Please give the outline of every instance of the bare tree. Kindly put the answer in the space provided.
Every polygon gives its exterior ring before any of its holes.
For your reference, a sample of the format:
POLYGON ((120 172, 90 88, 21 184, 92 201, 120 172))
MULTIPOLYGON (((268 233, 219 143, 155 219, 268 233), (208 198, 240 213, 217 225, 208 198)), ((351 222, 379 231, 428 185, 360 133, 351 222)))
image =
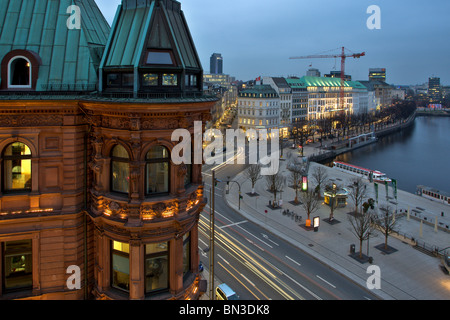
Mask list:
POLYGON ((387 251, 388 247, 388 238, 391 233, 395 232, 395 228, 398 220, 395 219, 395 214, 391 207, 389 206, 385 206, 387 207, 381 207, 380 209, 382 212, 378 214, 377 219, 377 224, 381 232, 384 234, 385 238, 385 248, 387 251))
POLYGON ((249 179, 251 181, 252 185, 252 189, 251 194, 254 194, 255 192, 255 188, 256 182, 262 178, 263 177, 261 174, 261 165, 259 164, 251 164, 245 171, 245 177, 249 179))
POLYGON ((273 205, 274 207, 277 203, 277 194, 283 191, 286 184, 286 180, 284 176, 283 176, 281 172, 277 172, 276 174, 270 175, 265 176, 268 189, 274 194, 274 198, 273 205))
POLYGON ((290 170, 290 183, 295 192, 295 197, 294 201, 296 205, 297 204, 299 203, 298 197, 299 191, 301 188, 302 183, 301 181, 302 175, 300 171, 294 170, 290 170))
POLYGON ((359 209, 362 204, 367 196, 366 184, 363 182, 362 178, 356 178, 351 180, 351 185, 349 185, 349 189, 350 189, 349 195, 355 205, 355 213, 359 213, 359 209))
POLYGON ((320 201, 317 198, 313 190, 307 190, 309 191, 302 192, 301 195, 301 199, 302 205, 307 214, 307 226, 311 225, 311 221, 310 216, 319 209, 320 205, 320 201))
POLYGON ((302 181, 301 183, 302 176, 305 172, 306 168, 304 167, 302 163, 294 159, 294 160, 290 162, 287 166, 287 168, 290 172, 289 180, 290 180, 291 187, 295 190, 295 194, 296 194, 294 202, 297 204, 299 203, 298 196, 300 189, 301 191, 302 181))
POLYGON ((307 134, 305 128, 308 124, 308 120, 301 118, 303 119, 298 119, 291 125, 293 126, 292 131, 292 135, 294 139, 294 143, 296 146, 299 145, 302 147, 301 152, 302 158, 304 154, 303 152, 304 148, 304 143, 307 139, 307 134))
POLYGON ((313 170, 312 177, 315 182, 317 191, 317 195, 318 199, 321 199, 321 191, 323 186, 326 182, 328 180, 328 176, 327 171, 324 166, 318 166, 313 170))
POLYGON ((368 240, 370 236, 374 229, 373 226, 372 221, 374 214, 369 211, 365 213, 360 213, 356 212, 348 215, 349 221, 352 227, 352 232, 358 239, 360 243, 360 247, 359 256, 360 260, 362 257, 362 245, 364 240, 368 240))

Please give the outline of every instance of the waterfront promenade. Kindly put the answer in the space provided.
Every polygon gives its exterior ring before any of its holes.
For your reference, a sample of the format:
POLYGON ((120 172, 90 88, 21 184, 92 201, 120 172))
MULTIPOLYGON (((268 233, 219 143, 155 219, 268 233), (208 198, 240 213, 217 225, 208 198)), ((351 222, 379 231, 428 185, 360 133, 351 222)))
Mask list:
MULTIPOLYGON (((385 187, 380 185, 378 207, 388 205, 404 214, 396 216, 400 236, 389 236, 388 245, 396 249, 394 253, 387 254, 375 247, 380 244, 384 244, 384 236, 378 231, 370 238, 368 247, 366 240, 363 245, 363 254, 373 257, 373 264, 379 266, 381 271, 381 289, 373 291, 382 299, 418 300, 431 300, 450 299, 450 276, 444 273, 441 268, 442 263, 439 258, 420 251, 414 247, 417 243, 421 245, 425 244, 429 248, 437 247, 442 249, 450 246, 450 234, 446 228, 450 223, 450 207, 398 189, 397 202, 393 197, 392 188, 389 188, 389 197, 386 201, 385 187), (435 225, 435 218, 438 218, 437 229, 435 225), (408 208, 410 213, 408 218, 408 208)), ((296 246, 364 287, 369 276, 367 270, 369 263, 362 263, 349 256, 351 244, 355 244, 357 253, 359 249, 359 239, 353 234, 347 215, 353 208, 353 204, 349 198, 347 207, 335 209, 335 217, 340 223, 330 225, 322 220, 329 217, 329 207, 323 204, 313 216, 319 216, 321 221, 318 232, 304 230, 299 224, 304 223, 307 216, 302 206, 296 206, 290 203, 295 197, 295 191, 287 185, 282 194, 284 208, 272 210, 267 206, 274 196, 268 191, 264 179, 258 181, 255 191, 259 194, 258 198, 247 196, 251 189, 251 182, 241 173, 233 178, 242 185, 243 200, 241 200, 241 210, 238 210, 238 190, 232 188, 229 194, 223 195, 231 209, 238 211, 246 218, 264 227, 272 233, 296 246), (292 218, 282 214, 286 208, 303 217, 301 222, 295 222, 292 218)), ((331 181, 346 186, 356 176, 324 166, 331 181)), ((315 145, 309 145, 304 148, 304 157, 321 152, 315 145)), ((366 180, 368 191, 368 197, 375 198, 374 186, 366 180)), ((280 163, 282 173, 288 178, 289 173, 286 169, 288 159, 280 163)), ((299 151, 290 149, 284 151, 291 153, 291 157, 299 157, 299 151)), ((317 167, 322 165, 311 162, 309 174, 317 167)))

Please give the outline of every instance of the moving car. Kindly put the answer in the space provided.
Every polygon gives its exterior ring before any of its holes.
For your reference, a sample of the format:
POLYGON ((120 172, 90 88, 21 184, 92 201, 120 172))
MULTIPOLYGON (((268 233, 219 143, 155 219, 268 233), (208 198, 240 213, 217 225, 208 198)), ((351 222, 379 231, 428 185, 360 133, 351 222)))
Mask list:
POLYGON ((239 298, 235 292, 226 284, 220 284, 216 289, 216 300, 239 300, 239 298))

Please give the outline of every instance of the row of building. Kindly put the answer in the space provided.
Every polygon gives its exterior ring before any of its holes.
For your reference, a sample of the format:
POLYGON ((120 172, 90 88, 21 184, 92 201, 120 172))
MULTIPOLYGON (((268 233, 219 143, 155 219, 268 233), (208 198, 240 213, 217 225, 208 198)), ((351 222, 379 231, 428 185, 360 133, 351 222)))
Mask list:
POLYGON ((314 69, 307 71, 309 75, 302 77, 264 77, 261 82, 257 82, 254 86, 241 90, 237 98, 239 126, 242 130, 256 129, 280 129, 280 135, 288 136, 293 123, 303 120, 312 121, 330 117, 335 114, 342 113, 356 115, 372 113, 382 108, 390 106, 395 99, 405 100, 405 91, 387 84, 379 72, 377 77, 371 68, 371 75, 368 81, 352 81, 350 76, 344 83, 343 101, 341 101, 341 83, 340 74, 332 74, 322 77, 314 69))

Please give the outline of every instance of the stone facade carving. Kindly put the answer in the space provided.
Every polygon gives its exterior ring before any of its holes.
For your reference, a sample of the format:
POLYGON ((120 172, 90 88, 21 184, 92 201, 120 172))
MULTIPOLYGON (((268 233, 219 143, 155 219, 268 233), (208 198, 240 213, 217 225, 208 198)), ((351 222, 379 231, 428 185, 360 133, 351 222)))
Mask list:
POLYGON ((150 220, 166 218, 172 217, 178 214, 178 203, 174 201, 166 203, 162 202, 151 204, 144 204, 141 208, 141 214, 144 220, 150 220))
POLYGON ((31 115, 16 115, 0 116, 0 127, 32 127, 53 126, 63 126, 63 116, 58 114, 33 114, 31 115))

